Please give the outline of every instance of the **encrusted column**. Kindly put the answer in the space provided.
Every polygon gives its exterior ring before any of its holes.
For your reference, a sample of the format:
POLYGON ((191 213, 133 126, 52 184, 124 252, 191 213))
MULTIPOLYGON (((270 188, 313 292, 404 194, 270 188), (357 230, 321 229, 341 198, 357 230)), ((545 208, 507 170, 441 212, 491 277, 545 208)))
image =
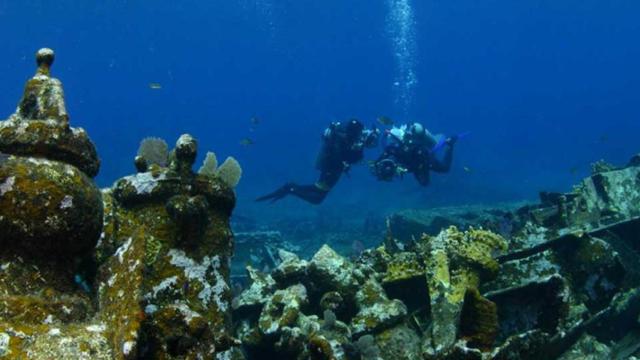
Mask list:
POLYGON ((472 345, 483 349, 490 348, 497 333, 497 319, 496 306, 479 294, 478 290, 481 280, 491 279, 498 273, 499 265, 491 255, 495 252, 505 250, 507 245, 502 237, 487 231, 471 229, 465 232, 460 232, 453 226, 433 238, 427 237, 423 238, 424 254, 428 283, 432 324, 430 334, 431 342, 425 350, 425 355, 436 358, 441 357, 452 349, 457 339, 461 337, 472 345))
POLYGON ((27 82, 23 96, 15 113, 7 121, 0 121, 0 337, 4 346, 0 348, 0 355, 12 358, 68 358, 80 352, 81 342, 88 349, 92 348, 96 359, 109 352, 99 344, 105 339, 99 333, 86 330, 95 312, 90 286, 93 263, 93 250, 101 233, 103 213, 101 193, 91 178, 98 174, 99 162, 95 148, 83 129, 70 127, 61 82, 49 75, 55 53, 49 49, 40 49, 36 56, 38 68, 35 76, 27 82), (60 342, 64 338, 68 338, 63 346, 60 342))
MULTIPOLYGON (((99 259, 109 259, 100 278, 100 297, 102 307, 115 307, 133 296, 138 296, 137 302, 143 317, 140 336, 131 336, 126 342, 141 356, 155 359, 210 358, 216 353, 226 350, 234 341, 228 337, 230 330, 230 288, 227 283, 229 272, 229 260, 233 249, 232 234, 229 227, 229 218, 235 203, 234 190, 214 173, 195 174, 192 170, 198 143, 189 135, 182 135, 178 140, 173 151, 167 156, 161 153, 167 147, 160 139, 152 139, 144 147, 152 147, 153 159, 141 155, 136 158, 138 173, 118 180, 112 189, 104 193, 106 208, 105 234, 98 249, 99 259), (132 260, 116 261, 117 255, 132 260), (131 287, 131 283, 140 284, 139 288, 131 287), (116 256, 108 256, 115 251, 116 256), (135 269, 128 273, 127 268, 135 269)), ((132 311, 122 308, 125 313, 132 311)))

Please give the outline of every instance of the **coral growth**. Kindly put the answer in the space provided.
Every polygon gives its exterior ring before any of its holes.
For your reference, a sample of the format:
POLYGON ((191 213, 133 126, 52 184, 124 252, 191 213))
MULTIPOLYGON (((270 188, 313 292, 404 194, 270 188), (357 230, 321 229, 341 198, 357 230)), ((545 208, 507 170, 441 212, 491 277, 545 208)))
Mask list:
POLYGON ((169 152, 167 142, 160 138, 151 137, 147 137, 141 141, 137 154, 137 156, 141 157, 145 162, 147 166, 154 165, 154 164, 162 167, 166 166, 168 162, 169 152))
MULTIPOLYGON (((251 356, 259 358, 260 349, 271 348, 274 356, 291 356, 298 357, 347 359, 356 356, 373 359, 384 353, 387 358, 410 359, 417 358, 422 351, 419 336, 407 324, 426 321, 425 316, 429 317, 433 323, 429 338, 442 340, 443 336, 440 331, 449 330, 452 335, 450 348, 461 334, 457 331, 463 306, 467 305, 465 314, 478 314, 480 319, 466 320, 464 337, 485 349, 489 348, 497 330, 490 327, 491 321, 490 302, 473 290, 498 266, 491 254, 496 250, 505 248, 503 238, 487 231, 471 229, 465 233, 451 227, 434 238, 426 237, 414 251, 390 254, 382 248, 364 252, 358 262, 352 263, 338 254, 327 245, 322 246, 308 262, 291 253, 280 250, 281 263, 273 272, 273 277, 264 274, 257 278, 254 270, 250 268, 250 276, 255 279, 249 290, 242 293, 236 302, 236 331, 251 356), (411 302, 414 312, 410 313, 406 304, 398 298, 390 298, 385 288, 396 290, 394 284, 422 284, 423 293, 414 289, 413 296, 424 295, 424 299, 411 302), (429 289, 434 272, 453 280, 446 293, 440 288, 429 289), (443 293, 450 305, 448 313, 438 300, 443 293), (346 329, 339 343, 334 343, 336 329, 346 329), (447 271, 434 267, 440 257, 445 261, 447 271), (291 332, 296 333, 296 346, 292 344, 291 332), (465 297, 467 291, 478 296, 465 297), (385 344, 379 351, 376 342, 385 344), (402 339, 412 339, 411 345, 402 339)), ((403 299, 411 298, 410 291, 406 293, 399 292, 403 299)), ((497 316, 493 307, 493 320, 497 316)))
POLYGON ((28 83, 16 114, 0 124, 0 151, 8 153, 0 158, 0 296, 0 356, 9 358, 60 359, 210 358, 238 344, 230 335, 230 298, 228 258, 234 250, 228 221, 235 204, 235 195, 231 188, 219 179, 195 174, 191 169, 197 153, 197 142, 189 135, 182 135, 168 157, 164 141, 146 138, 135 161, 139 173, 119 179, 112 188, 100 191, 91 179, 98 172, 99 162, 93 145, 84 130, 69 127, 61 83, 49 76, 54 52, 44 48, 37 54, 38 72, 28 83))
POLYGON ((464 300, 464 304, 461 315, 460 324, 460 336, 467 341, 469 346, 486 351, 492 348, 498 333, 499 327, 496 304, 485 298, 481 295, 477 289, 473 288, 467 290, 464 300))
POLYGON ((235 188, 241 179, 242 174, 242 170, 240 165, 236 159, 232 157, 228 157, 218 168, 217 156, 212 152, 208 152, 202 165, 198 172, 199 174, 211 177, 216 177, 220 179, 231 188, 235 188))
MULTIPOLYGON (((481 215, 464 217, 479 221, 465 231, 450 225, 435 235, 421 235, 424 228, 459 221, 431 216, 419 226, 406 217, 392 224, 384 246, 364 251, 353 262, 346 259, 325 244, 308 261, 286 251, 280 251, 280 262, 270 274, 261 274, 261 293, 252 290, 252 312, 234 311, 235 330, 250 359, 275 358, 321 358, 329 353, 325 338, 331 346, 332 356, 337 359, 379 358, 384 359, 478 359, 557 358, 567 351, 566 356, 587 356, 591 350, 578 340, 597 333, 598 341, 614 338, 622 352, 638 354, 638 347, 627 345, 637 338, 624 332, 637 331, 640 312, 640 286, 638 248, 635 240, 640 224, 638 217, 638 168, 630 167, 597 174, 583 181, 583 185, 575 194, 545 194, 541 204, 506 210, 482 210, 481 215), (296 285, 305 286, 307 302, 297 309, 296 321, 267 334, 258 325, 258 317, 273 294, 296 285), (332 339, 333 330, 343 325, 348 329, 347 336, 332 339), (394 241, 396 230, 412 241, 394 241), (479 226, 487 225, 493 232, 479 226)), ((244 292, 238 299, 246 299, 244 292)))
POLYGON ((223 180, 228 186, 232 187, 236 187, 239 182, 242 175, 242 170, 239 163, 236 159, 232 157, 228 157, 220 166, 217 170, 215 174, 223 180))
POLYGON ((202 165, 199 169, 198 172, 199 174, 209 176, 214 176, 218 165, 217 158, 214 152, 213 152, 208 151, 206 155, 202 165))
MULTIPOLYGON (((351 261, 325 244, 308 260, 289 251, 267 248, 259 253, 270 259, 263 272, 247 266, 247 287, 242 291, 241 278, 234 286, 235 299, 229 282, 234 240, 229 223, 242 170, 236 160, 229 157, 219 168, 214 153, 208 153, 199 173, 192 171, 198 148, 196 139, 188 133, 180 136, 171 152, 161 139, 145 139, 135 161, 137 173, 120 179, 101 192, 92 181, 100 166, 95 148, 84 130, 70 127, 61 82, 50 75, 54 52, 43 48, 37 55, 38 71, 28 82, 16 113, 0 124, 0 338, 0 357, 14 359, 337 359, 504 359, 640 357, 640 247, 636 239, 640 229, 640 170, 637 155, 624 169, 602 164, 570 194, 542 193, 540 204, 530 204, 516 210, 485 211, 469 216, 467 209, 448 219, 442 213, 421 217, 424 212, 409 211, 391 217, 384 246, 358 252, 351 261), (474 225, 466 230, 452 224, 474 225)), ((237 238, 282 242, 277 231, 246 232, 237 238)))

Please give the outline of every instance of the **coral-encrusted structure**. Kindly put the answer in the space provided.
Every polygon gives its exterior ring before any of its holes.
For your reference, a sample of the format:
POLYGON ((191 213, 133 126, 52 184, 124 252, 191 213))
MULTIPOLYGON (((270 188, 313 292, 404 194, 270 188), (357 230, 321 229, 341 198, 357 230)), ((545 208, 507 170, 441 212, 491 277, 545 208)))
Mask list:
POLYGON ((232 188, 217 176, 198 175, 191 171, 197 149, 196 140, 190 135, 182 135, 165 163, 144 162, 143 172, 120 179, 111 189, 99 190, 91 179, 98 171, 99 163, 94 146, 82 129, 70 127, 61 82, 49 76, 54 57, 53 51, 44 48, 37 53, 38 73, 28 83, 16 113, 0 124, 0 314, 0 358, 23 359, 200 359, 216 357, 238 343, 230 337, 231 294, 228 284, 229 260, 234 247, 228 220, 235 205, 235 194, 232 188))
POLYGON ((61 82, 49 76, 54 57, 52 50, 44 49, 37 53, 38 70, 35 76, 28 81, 17 110, 8 120, 0 122, 0 160, 0 336, 6 346, 0 353, 17 358, 67 358, 79 353, 81 344, 94 349, 97 358, 109 358, 102 326, 91 322, 95 309, 90 295, 74 281, 92 276, 87 270, 102 227, 102 203, 100 191, 91 179, 98 172, 99 162, 94 146, 83 129, 70 127, 61 82), (58 348, 49 345, 71 336, 75 339, 58 348))
POLYGON ((487 231, 471 229, 463 233, 452 227, 443 231, 435 238, 425 236, 414 250, 391 255, 383 248, 366 251, 357 263, 350 262, 324 244, 309 262, 285 251, 279 252, 282 262, 271 274, 261 274, 250 267, 251 287, 234 300, 236 331, 251 358, 263 358, 267 356, 298 359, 311 358, 331 359, 374 358, 380 354, 390 359, 414 359, 422 355, 434 357, 449 355, 450 351, 461 337, 485 349, 490 348, 498 332, 496 305, 477 292, 481 282, 489 280, 496 275, 499 265, 492 255, 507 248, 503 237, 487 231), (377 344, 361 349, 359 340, 371 335, 375 336, 377 344), (342 328, 341 336, 336 336, 333 327, 342 328), (421 320, 431 323, 430 329, 423 328, 421 320), (295 342, 290 341, 295 333, 295 342))
POLYGON ((55 53, 49 49, 42 49, 36 55, 38 67, 36 75, 28 81, 17 111, 8 120, 0 122, 0 170, 0 335, 5 341, 4 355, 16 358, 70 358, 80 353, 83 346, 94 350, 97 358, 109 358, 102 324, 94 322, 95 307, 86 282, 92 275, 90 270, 95 246, 101 233, 103 211, 101 193, 91 179, 98 172, 99 164, 95 149, 84 130, 70 127, 60 81, 49 76, 55 53), (50 344, 66 339, 63 346, 55 347, 50 344))
POLYGON ((195 139, 189 135, 183 135, 178 139, 167 167, 152 165, 148 171, 125 177, 117 181, 112 189, 104 192, 105 204, 105 229, 98 251, 100 261, 107 261, 105 271, 100 274, 99 293, 105 307, 116 306, 123 301, 130 301, 142 316, 141 326, 146 337, 138 340, 133 334, 128 341, 136 345, 139 354, 153 358, 211 357, 217 351, 225 350, 232 344, 226 333, 230 330, 230 288, 227 283, 229 272, 229 259, 234 248, 228 221, 235 203, 234 191, 218 178, 195 174, 191 169, 197 148, 195 139), (131 251, 137 251, 128 264, 123 258, 131 251))
POLYGON ((245 260, 263 254, 269 262, 256 262, 262 271, 247 267, 251 284, 243 292, 238 282, 233 300, 228 280, 234 244, 228 221, 235 205, 234 188, 242 171, 234 159, 217 169, 212 152, 199 174, 192 171, 198 144, 192 135, 181 135, 170 153, 164 140, 149 140, 135 159, 136 174, 121 178, 110 188, 100 191, 91 179, 98 173, 99 161, 94 147, 84 130, 70 127, 61 82, 49 76, 55 54, 47 48, 37 52, 38 74, 28 82, 16 113, 0 124, 0 359, 333 359, 536 359, 629 358, 640 356, 640 159, 637 155, 622 169, 600 162, 593 166, 594 173, 568 194, 541 193, 541 203, 516 209, 484 210, 470 216, 467 209, 424 215, 434 210, 406 211, 391 217, 382 247, 356 252, 350 261, 325 244, 308 260, 283 249, 274 249, 282 242, 277 232, 242 232, 245 260), (262 240, 263 248, 247 249, 262 240))
POLYGON ((6 154, 0 158, 0 231, 3 235, 0 239, 0 251, 24 255, 26 260, 33 257, 44 258, 62 258, 66 260, 91 252, 101 230, 102 207, 100 193, 90 178, 98 173, 99 163, 94 146, 83 129, 70 127, 64 103, 63 92, 60 81, 50 77, 50 68, 54 59, 53 51, 43 48, 37 55, 38 69, 36 75, 27 82, 23 97, 15 113, 8 120, 0 122, 0 153, 6 154))
MULTIPOLYGON (((501 236, 482 230, 471 229, 465 233, 458 231, 455 226, 443 231, 435 238, 424 237, 423 242, 426 246, 425 259, 429 291, 432 327, 431 328, 431 344, 427 346, 427 352, 433 356, 444 353, 454 345, 459 334, 461 314, 464 306, 477 307, 478 302, 489 302, 477 293, 481 281, 494 278, 498 273, 499 265, 491 255, 507 249, 507 243, 501 236), (468 300, 474 300, 471 304, 468 300)), ((497 326, 497 316, 495 306, 488 305, 487 308, 493 308, 494 314, 482 314, 496 319, 490 331, 496 334, 497 326)), ((466 337, 487 337, 487 334, 473 334, 466 334, 466 337)), ((492 345, 493 339, 489 338, 483 342, 492 345)), ((468 325, 467 330, 474 327, 468 325)))
POLYGON ((540 204, 495 209, 469 207, 401 212, 392 216, 384 245, 364 252, 351 262, 325 245, 308 261, 286 251, 279 251, 281 262, 269 274, 250 269, 251 286, 233 301, 235 329, 250 359, 531 359, 624 358, 640 355, 640 231, 640 163, 635 156, 626 168, 598 165, 594 174, 580 183, 573 192, 565 194, 542 193, 540 204), (274 306, 273 299, 291 298, 293 289, 304 296, 292 306, 274 306), (328 329, 344 327, 340 337, 328 329))

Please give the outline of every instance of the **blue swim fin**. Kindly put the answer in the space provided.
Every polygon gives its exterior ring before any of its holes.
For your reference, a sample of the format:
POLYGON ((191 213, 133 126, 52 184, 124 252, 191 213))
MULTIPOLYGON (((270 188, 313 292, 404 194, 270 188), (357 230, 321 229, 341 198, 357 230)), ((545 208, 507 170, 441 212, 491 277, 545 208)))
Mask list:
MULTIPOLYGON (((436 135, 438 141, 437 142, 431 150, 434 154, 435 153, 442 149, 446 143, 447 137, 441 134, 437 134, 439 135, 436 135)), ((471 133, 469 132, 465 132, 455 135, 454 135, 457 139, 458 140, 467 136, 471 133)))

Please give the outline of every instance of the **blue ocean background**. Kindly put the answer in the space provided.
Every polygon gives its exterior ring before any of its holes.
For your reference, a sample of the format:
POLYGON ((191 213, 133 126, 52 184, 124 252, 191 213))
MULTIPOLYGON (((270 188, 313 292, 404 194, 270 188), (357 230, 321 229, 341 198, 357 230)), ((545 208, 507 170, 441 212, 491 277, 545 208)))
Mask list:
MULTIPOLYGON (((320 211, 357 217, 370 212, 385 214, 401 208, 535 200, 539 191, 567 191, 590 171, 590 163, 602 159, 621 166, 639 150, 640 120, 640 2, 628 0, 611 1, 403 0, 296 0, 228 0, 142 1, 0 0, 0 118, 7 118, 14 111, 25 81, 35 71, 34 54, 39 47, 55 48, 57 56, 52 74, 63 81, 72 125, 85 128, 95 142, 103 164, 97 182, 104 187, 135 171, 132 162, 141 139, 148 136, 163 137, 172 145, 181 133, 192 133, 199 140, 200 160, 209 149, 222 158, 232 155, 241 162, 245 174, 237 189, 238 199, 236 214, 256 218, 276 218, 320 211), (275 205, 255 204, 252 200, 290 180, 308 184, 316 180, 315 157, 320 145, 320 135, 329 122, 355 117, 371 125, 381 114, 401 122, 420 121, 435 133, 472 132, 457 145, 452 172, 434 176, 430 188, 420 188, 412 177, 392 183, 375 182, 364 163, 343 179, 322 205, 315 207, 292 198, 275 205), (239 140, 249 136, 256 144, 242 147, 239 140), (252 116, 261 122, 250 132, 252 116), (159 83, 162 89, 151 89, 150 83, 159 83)), ((367 158, 375 158, 381 149, 371 149, 367 158)))

